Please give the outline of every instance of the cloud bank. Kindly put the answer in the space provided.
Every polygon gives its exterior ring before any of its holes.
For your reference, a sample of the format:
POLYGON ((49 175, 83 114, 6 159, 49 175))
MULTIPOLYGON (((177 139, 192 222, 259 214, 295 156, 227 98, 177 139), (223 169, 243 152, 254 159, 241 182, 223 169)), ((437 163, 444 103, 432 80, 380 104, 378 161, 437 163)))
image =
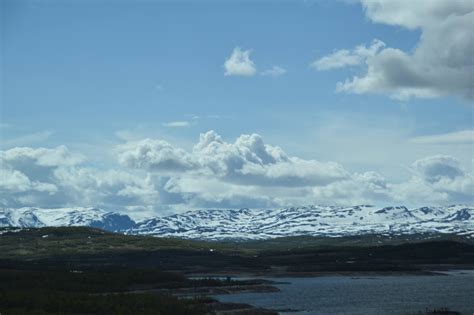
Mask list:
POLYGON ((37 148, 21 147, 0 151, 0 206, 7 207, 36 206, 42 207, 95 206, 126 212, 150 212, 177 211, 196 208, 229 208, 252 207, 260 208, 307 204, 333 204, 390 203, 417 204, 436 203, 440 204, 472 202, 474 195, 474 174, 462 168, 455 157, 442 155, 432 156, 414 161, 409 168, 412 176, 403 182, 394 182, 373 171, 354 173, 335 162, 301 158, 287 154, 282 148, 265 143, 259 134, 244 134, 229 143, 213 130, 201 134, 193 147, 187 150, 160 139, 146 139, 122 143, 113 150, 117 157, 116 165, 106 169, 90 165, 87 157, 70 151, 64 146, 53 148, 37 148))

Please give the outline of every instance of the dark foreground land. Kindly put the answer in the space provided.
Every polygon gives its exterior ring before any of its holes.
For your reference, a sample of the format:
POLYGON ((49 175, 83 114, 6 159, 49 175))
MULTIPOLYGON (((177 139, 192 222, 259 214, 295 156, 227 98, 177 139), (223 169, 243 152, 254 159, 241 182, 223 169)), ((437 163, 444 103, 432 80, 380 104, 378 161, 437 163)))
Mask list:
POLYGON ((268 282, 261 280, 234 281, 232 275, 286 276, 315 276, 327 274, 358 274, 362 273, 381 274, 426 274, 449 269, 474 269, 474 240, 452 235, 420 235, 391 237, 385 236, 372 236, 335 238, 295 237, 264 241, 240 242, 202 242, 176 239, 121 235, 88 228, 44 228, 5 232, 0 237, 0 314, 7 314, 236 314, 277 314, 276 310, 272 311, 255 309, 248 305, 236 305, 219 303, 205 296, 216 294, 230 294, 238 292, 270 292, 278 289, 268 282), (209 275, 222 275, 224 279, 210 278, 209 275), (201 278, 189 277, 201 274, 201 278))

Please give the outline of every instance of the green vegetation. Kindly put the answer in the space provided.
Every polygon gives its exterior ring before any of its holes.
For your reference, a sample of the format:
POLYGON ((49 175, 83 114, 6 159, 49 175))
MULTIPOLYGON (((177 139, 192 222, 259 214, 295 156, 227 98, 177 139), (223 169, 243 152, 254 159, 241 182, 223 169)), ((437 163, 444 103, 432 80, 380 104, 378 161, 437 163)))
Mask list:
POLYGON ((85 293, 75 293, 39 290, 30 290, 12 291, 0 290, 0 309, 3 314, 21 315, 42 314, 54 315, 65 314, 121 314, 125 315, 132 314, 161 314, 192 315, 207 314, 206 308, 202 304, 200 300, 180 300, 174 297, 165 295, 138 294, 93 295, 85 293))
POLYGON ((24 258, 30 260, 50 256, 79 255, 84 254, 147 251, 162 249, 179 249, 200 250, 211 249, 211 244, 205 242, 191 241, 174 238, 159 238, 143 236, 137 236, 118 234, 104 231, 99 229, 84 227, 46 227, 38 229, 26 229, 14 232, 10 232, 4 231, 0 238, 0 259, 18 259, 24 258))
POLYGON ((80 270, 71 270, 61 264, 53 265, 49 264, 45 266, 37 263, 31 263, 18 266, 4 266, 0 271, 0 313, 5 314, 179 314, 205 314, 209 310, 206 303, 210 300, 201 298, 181 300, 166 293, 168 289, 188 287, 223 286, 233 284, 231 282, 212 279, 190 280, 179 273, 167 272, 151 269, 138 269, 115 266, 94 266, 84 267, 80 270))
POLYGON ((46 228, 4 232, 0 236, 0 314, 204 314, 212 311, 212 299, 179 299, 169 294, 183 290, 201 290, 207 288, 258 284, 251 281, 224 281, 213 279, 189 279, 187 274, 216 274, 257 273, 276 276, 305 274, 360 272, 422 272, 438 269, 442 266, 457 266, 461 268, 472 268, 474 264, 474 242, 470 239, 452 235, 368 236, 339 238, 299 237, 247 242, 206 242, 167 238, 160 238, 115 234, 96 229, 79 228, 46 228))
POLYGON ((194 286, 225 285, 225 282, 214 280, 189 280, 180 273, 166 272, 154 269, 137 269, 111 265, 107 266, 96 265, 84 266, 75 266, 82 269, 69 270, 70 265, 35 262, 30 262, 17 265, 6 263, 0 271, 0 313, 5 314, 203 314, 207 313, 206 300, 192 299, 181 300, 163 292, 150 293, 129 293, 139 289, 167 289, 194 286))
POLYGON ((422 243, 428 241, 449 241, 474 244, 474 239, 456 235, 438 234, 422 234, 397 236, 371 235, 340 237, 313 237, 307 236, 278 238, 267 240, 241 242, 237 241, 225 241, 215 242, 180 239, 174 238, 126 235, 113 233, 97 229, 85 227, 47 227, 38 229, 26 229, 14 232, 6 232, 10 229, 4 229, 3 233, 0 238, 0 259, 25 259, 29 260, 57 256, 73 256, 103 254, 128 253, 163 250, 184 250, 204 252, 209 250, 231 255, 236 254, 244 256, 252 256, 268 251, 307 250, 318 250, 326 248, 349 247, 376 247, 386 245, 398 245, 406 243, 422 243))
POLYGON ((71 270, 96 267, 119 268, 132 268, 144 270, 176 271, 180 273, 202 273, 269 272, 276 269, 293 272, 382 271, 413 271, 430 268, 430 265, 450 264, 459 265, 474 265, 474 243, 472 239, 454 235, 368 236, 333 238, 311 237, 299 237, 247 242, 208 242, 168 238, 122 235, 84 227, 31 229, 4 233, 0 237, 0 266, 18 266, 25 265, 27 269, 36 264, 44 270, 60 265, 71 270))

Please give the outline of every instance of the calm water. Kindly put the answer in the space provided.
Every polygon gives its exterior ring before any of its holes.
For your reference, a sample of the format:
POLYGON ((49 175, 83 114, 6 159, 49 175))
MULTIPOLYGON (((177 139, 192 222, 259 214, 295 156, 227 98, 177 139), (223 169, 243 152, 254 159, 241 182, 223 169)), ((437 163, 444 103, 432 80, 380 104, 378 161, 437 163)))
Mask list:
POLYGON ((431 309, 445 307, 470 315, 474 314, 474 271, 463 271, 461 272, 451 272, 446 276, 405 276, 353 277, 343 276, 308 278, 271 278, 270 280, 289 283, 276 285, 282 290, 276 293, 261 293, 226 295, 217 295, 217 299, 224 302, 242 302, 262 307, 274 309, 290 309, 301 310, 301 312, 291 312, 282 314, 298 314, 302 315, 317 314, 359 314, 363 315, 412 314, 427 308, 431 309))

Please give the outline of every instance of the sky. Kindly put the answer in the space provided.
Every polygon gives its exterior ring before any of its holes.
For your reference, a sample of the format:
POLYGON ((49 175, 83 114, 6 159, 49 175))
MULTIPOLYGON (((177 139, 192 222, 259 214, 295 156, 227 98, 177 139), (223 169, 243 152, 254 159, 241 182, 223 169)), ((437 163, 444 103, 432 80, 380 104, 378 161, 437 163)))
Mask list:
POLYGON ((382 205, 404 204, 409 206, 472 203, 474 195, 474 91, 474 3, 469 0, 403 0, 209 1, 5 0, 1 1, 0 206, 13 208, 29 206, 48 208, 80 206, 95 206, 141 216, 172 213, 197 208, 264 208, 314 204, 339 205, 369 204, 382 205))

